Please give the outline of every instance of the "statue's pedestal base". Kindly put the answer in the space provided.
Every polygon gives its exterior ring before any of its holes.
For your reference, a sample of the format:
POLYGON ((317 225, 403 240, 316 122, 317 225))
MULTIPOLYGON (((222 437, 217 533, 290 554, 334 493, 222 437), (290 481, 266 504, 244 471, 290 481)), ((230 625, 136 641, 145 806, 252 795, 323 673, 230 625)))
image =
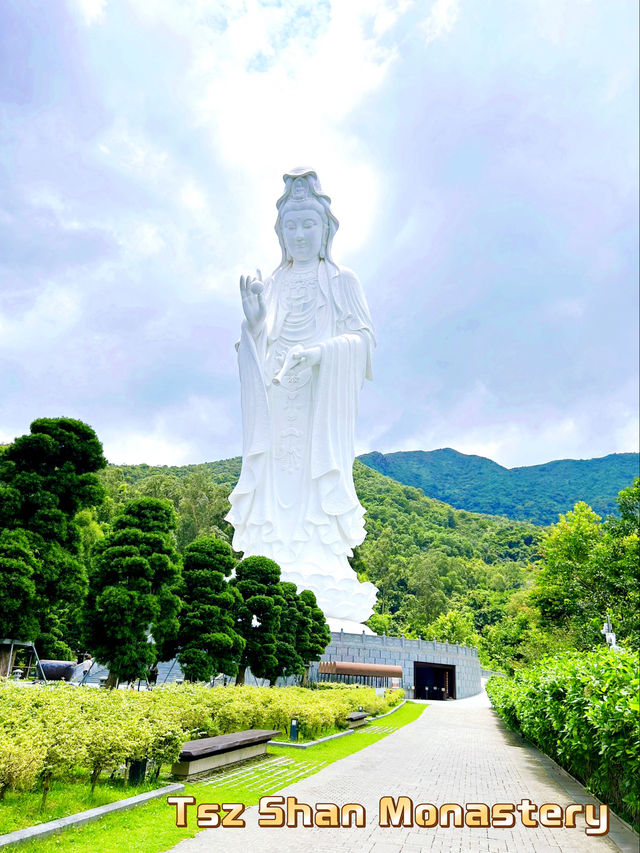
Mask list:
POLYGON ((378 636, 369 627, 361 623, 352 620, 336 618, 327 616, 326 620, 332 632, 339 632, 342 630, 347 634, 356 634, 361 635, 363 632, 367 635, 378 636))

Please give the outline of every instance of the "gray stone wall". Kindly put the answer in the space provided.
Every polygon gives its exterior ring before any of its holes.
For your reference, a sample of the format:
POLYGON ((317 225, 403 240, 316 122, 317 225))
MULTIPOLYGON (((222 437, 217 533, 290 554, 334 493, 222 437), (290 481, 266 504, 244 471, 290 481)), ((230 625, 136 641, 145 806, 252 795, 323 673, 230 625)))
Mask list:
MULTIPOLYGON (((414 661, 452 665, 456 667, 456 698, 460 699, 480 693, 482 671, 476 648, 438 642, 372 635, 334 632, 321 660, 326 661, 344 661, 376 664, 399 665, 403 668, 402 686, 410 699, 414 696, 414 661)), ((175 660, 158 664, 158 685, 184 679, 179 663, 175 660)), ((96 686, 101 676, 106 677, 109 673, 104 667, 94 666, 85 682, 96 686)), ((267 684, 263 680, 254 678, 249 670, 246 671, 246 684, 267 684)), ((317 675, 318 663, 313 663, 310 672, 310 680, 322 679, 317 675)), ((297 683, 297 679, 278 679, 278 685, 297 683)), ((216 681, 216 686, 222 686, 223 680, 221 676, 216 681)))
MULTIPOLYGON (((343 632, 332 632, 332 638, 322 657, 322 661, 339 661, 402 666, 403 672, 402 686, 409 698, 413 698, 414 674, 414 661, 451 665, 456 667, 456 698, 460 699, 478 694, 481 690, 481 666, 479 662, 477 649, 473 647, 415 639, 359 634, 347 634, 343 632)), ((314 680, 318 679, 317 664, 313 664, 309 676, 314 680)))

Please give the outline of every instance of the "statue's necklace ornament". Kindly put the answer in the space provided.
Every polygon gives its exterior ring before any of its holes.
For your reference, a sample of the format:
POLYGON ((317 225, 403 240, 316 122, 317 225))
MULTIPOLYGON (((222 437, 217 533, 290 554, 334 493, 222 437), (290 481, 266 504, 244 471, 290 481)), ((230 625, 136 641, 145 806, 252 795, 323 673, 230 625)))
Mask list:
POLYGON ((287 276, 286 282, 285 299, 288 314, 285 322, 299 325, 307 325, 315 309, 318 295, 318 288, 317 273, 312 272, 298 273, 290 272, 287 276))
POLYGON ((227 518, 234 527, 233 548, 246 556, 265 555, 280 564, 283 579, 296 583, 298 589, 312 589, 332 628, 361 631, 373 609, 377 590, 370 582, 360 583, 347 560, 366 535, 362 510, 351 479, 354 455, 353 438, 359 391, 365 378, 371 378, 371 357, 375 344, 371 319, 361 286, 354 274, 337 266, 331 258, 331 244, 338 225, 313 169, 298 169, 284 175, 285 192, 278 202, 277 230, 283 260, 263 288, 262 281, 242 277, 241 290, 245 315, 238 351, 242 396, 244 446, 241 478, 230 496, 231 508, 227 518))

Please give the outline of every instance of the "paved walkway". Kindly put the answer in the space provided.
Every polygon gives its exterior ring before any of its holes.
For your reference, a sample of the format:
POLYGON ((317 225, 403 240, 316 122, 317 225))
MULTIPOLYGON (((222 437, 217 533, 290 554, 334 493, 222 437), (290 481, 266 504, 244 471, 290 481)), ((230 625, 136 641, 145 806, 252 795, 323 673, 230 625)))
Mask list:
POLYGON ((367 826, 360 828, 266 828, 257 826, 257 806, 245 811, 246 828, 204 830, 173 848, 174 853, 241 853, 281 853, 309 851, 313 853, 487 853, 602 853, 622 850, 637 853, 638 838, 612 816, 609 836, 586 836, 580 815, 575 829, 524 828, 517 812, 515 828, 384 828, 378 825, 378 805, 381 797, 406 795, 418 803, 518 803, 525 797, 539 806, 544 803, 597 803, 585 790, 548 759, 506 730, 491 708, 485 694, 470 699, 429 705, 418 720, 361 751, 330 765, 311 777, 280 789, 278 796, 294 796, 304 804, 361 802, 366 808, 367 826))

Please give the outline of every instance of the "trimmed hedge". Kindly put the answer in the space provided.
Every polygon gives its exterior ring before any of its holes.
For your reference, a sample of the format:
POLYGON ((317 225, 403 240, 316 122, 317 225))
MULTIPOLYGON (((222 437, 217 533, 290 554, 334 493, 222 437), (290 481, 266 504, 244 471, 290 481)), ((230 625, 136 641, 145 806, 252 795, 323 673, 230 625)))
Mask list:
POLYGON ((569 652, 547 659, 509 679, 494 676, 487 682, 487 692, 496 710, 509 727, 519 732, 585 785, 587 789, 639 829, 640 823, 640 721, 638 693, 640 685, 637 655, 629 650, 612 651, 606 647, 589 652, 569 652))

